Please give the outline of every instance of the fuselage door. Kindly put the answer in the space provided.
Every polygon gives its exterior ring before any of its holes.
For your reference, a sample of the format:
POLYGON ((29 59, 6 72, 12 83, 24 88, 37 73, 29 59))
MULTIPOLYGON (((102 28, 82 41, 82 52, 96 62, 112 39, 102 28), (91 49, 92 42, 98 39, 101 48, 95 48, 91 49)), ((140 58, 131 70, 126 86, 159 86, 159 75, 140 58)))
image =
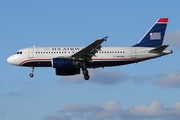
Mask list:
POLYGON ((29 48, 28 51, 28 56, 29 58, 33 58, 34 56, 34 48, 29 48))
POLYGON ((131 47, 131 58, 136 58, 136 47, 131 47))

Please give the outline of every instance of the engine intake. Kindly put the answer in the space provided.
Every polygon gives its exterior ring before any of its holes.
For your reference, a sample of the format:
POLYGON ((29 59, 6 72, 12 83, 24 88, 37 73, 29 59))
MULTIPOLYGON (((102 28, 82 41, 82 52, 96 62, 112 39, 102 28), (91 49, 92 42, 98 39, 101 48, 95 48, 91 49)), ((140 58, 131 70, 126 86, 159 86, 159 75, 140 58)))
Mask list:
POLYGON ((52 61, 52 67, 55 68, 67 68, 78 67, 79 66, 79 62, 76 60, 65 58, 53 58, 52 61))

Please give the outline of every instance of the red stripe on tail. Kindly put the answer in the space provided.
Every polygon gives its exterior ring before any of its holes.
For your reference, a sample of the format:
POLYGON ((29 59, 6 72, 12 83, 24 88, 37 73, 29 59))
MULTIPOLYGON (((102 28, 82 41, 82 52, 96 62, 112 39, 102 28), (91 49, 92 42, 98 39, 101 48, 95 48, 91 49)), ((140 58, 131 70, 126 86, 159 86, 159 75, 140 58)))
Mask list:
POLYGON ((159 23, 167 23, 168 22, 168 18, 161 18, 156 22, 159 23))

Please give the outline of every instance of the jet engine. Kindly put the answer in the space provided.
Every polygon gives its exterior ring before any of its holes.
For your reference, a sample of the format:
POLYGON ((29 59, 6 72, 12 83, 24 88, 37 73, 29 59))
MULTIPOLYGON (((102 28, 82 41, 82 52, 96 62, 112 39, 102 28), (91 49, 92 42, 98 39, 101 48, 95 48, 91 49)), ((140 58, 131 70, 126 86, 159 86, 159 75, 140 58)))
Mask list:
POLYGON ((52 67, 55 68, 72 68, 80 66, 79 65, 79 61, 71 59, 65 58, 53 58, 52 61, 52 67))

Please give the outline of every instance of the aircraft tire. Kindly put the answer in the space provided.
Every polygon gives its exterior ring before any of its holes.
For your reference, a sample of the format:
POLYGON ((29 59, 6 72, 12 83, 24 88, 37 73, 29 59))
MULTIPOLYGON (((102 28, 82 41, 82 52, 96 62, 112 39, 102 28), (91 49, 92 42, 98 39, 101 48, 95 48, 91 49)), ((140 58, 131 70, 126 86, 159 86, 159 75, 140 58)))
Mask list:
POLYGON ((83 75, 88 75, 88 70, 86 69, 83 70, 83 75))
POLYGON ((32 78, 34 75, 35 74, 31 73, 28 75, 32 78))
POLYGON ((90 76, 88 75, 84 75, 84 79, 87 80, 89 80, 90 76))

